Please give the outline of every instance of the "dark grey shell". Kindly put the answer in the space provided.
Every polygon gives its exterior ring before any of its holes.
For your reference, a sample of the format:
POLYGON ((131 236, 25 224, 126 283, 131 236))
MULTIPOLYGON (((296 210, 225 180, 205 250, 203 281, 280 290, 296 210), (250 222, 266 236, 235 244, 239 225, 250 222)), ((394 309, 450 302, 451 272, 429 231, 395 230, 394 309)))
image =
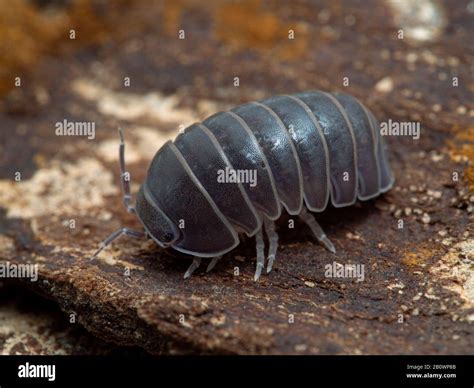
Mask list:
POLYGON ((179 251, 201 257, 215 257, 231 250, 239 244, 238 232, 253 236, 261 228, 263 215, 273 220, 280 217, 283 205, 290 214, 299 214, 304 204, 311 211, 320 212, 326 209, 329 199, 335 207, 351 206, 357 200, 368 200, 390 189, 395 182, 389 166, 384 143, 373 115, 356 98, 340 93, 306 92, 293 95, 281 95, 262 101, 241 105, 228 112, 221 112, 189 127, 172 142, 167 142, 156 154, 150 165, 147 177, 140 189, 136 203, 136 211, 148 234, 161 246, 170 246, 179 251), (255 171, 257 178, 255 187, 249 182, 222 183, 218 181, 218 171, 229 170, 255 171))

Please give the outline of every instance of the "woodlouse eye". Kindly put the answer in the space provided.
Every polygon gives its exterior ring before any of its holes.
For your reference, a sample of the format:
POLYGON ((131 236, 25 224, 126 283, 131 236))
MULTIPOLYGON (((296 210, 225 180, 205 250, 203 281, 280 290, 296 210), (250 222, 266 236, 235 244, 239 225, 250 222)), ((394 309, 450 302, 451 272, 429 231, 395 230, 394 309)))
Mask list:
POLYGON ((165 233, 163 237, 164 237, 164 242, 165 244, 169 244, 174 239, 174 235, 170 233, 165 233))

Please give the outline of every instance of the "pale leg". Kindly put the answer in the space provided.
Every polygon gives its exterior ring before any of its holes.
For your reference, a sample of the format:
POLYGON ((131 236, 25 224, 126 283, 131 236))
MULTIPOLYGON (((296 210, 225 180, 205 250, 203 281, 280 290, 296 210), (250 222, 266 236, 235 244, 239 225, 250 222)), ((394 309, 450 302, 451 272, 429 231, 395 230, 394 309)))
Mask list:
POLYGON ((304 206, 299 216, 310 228, 313 233, 320 243, 321 243, 331 252, 335 254, 336 250, 332 242, 328 238, 312 214, 308 212, 304 206))
POLYGON ((278 235, 275 231, 275 226, 274 222, 269 219, 265 217, 264 220, 264 225, 265 229, 269 242, 268 262, 267 265, 267 274, 272 270, 273 263, 274 263, 278 246, 278 235))
POLYGON ((264 266, 265 257, 264 254, 264 243, 262 231, 262 228, 260 228, 256 235, 256 242, 257 260, 256 269, 254 279, 256 281, 258 281, 264 266))
POLYGON ((192 263, 187 270, 184 275, 184 279, 189 278, 196 269, 200 266, 201 262, 201 258, 199 257, 195 257, 192 263))
POLYGON ((222 256, 223 255, 212 258, 212 259, 208 265, 206 272, 210 272, 215 266, 217 263, 222 257, 222 256))

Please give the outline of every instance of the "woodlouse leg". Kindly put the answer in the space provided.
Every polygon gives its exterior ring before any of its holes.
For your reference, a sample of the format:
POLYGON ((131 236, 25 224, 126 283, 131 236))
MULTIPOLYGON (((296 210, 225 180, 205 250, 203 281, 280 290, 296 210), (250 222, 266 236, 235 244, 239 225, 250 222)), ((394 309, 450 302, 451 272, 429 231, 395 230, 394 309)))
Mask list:
POLYGON ((332 242, 328 238, 312 214, 308 212, 304 206, 299 216, 310 228, 313 233, 320 243, 321 243, 331 252, 335 254, 336 250, 332 242))
POLYGON ((184 275, 184 279, 189 278, 196 269, 200 266, 201 262, 201 258, 199 257, 195 257, 192 263, 186 271, 184 275))
POLYGON ((94 254, 91 258, 91 260, 95 259, 101 251, 111 244, 114 241, 123 235, 126 235, 138 238, 141 238, 146 237, 146 233, 141 231, 133 230, 125 227, 117 230, 99 244, 99 248, 94 254))
POLYGON ((256 242, 257 260, 256 269, 254 279, 254 281, 258 281, 264 266, 265 257, 264 252, 264 246, 265 248, 263 237, 262 228, 260 228, 257 233, 256 236, 256 242))
POLYGON ((134 213, 135 209, 132 203, 132 199, 130 191, 130 177, 129 172, 126 171, 125 164, 125 152, 124 131, 122 128, 119 128, 120 141, 119 152, 119 161, 121 173, 121 181, 123 197, 123 203, 129 213, 134 213))
POLYGON ((212 259, 208 265, 206 272, 210 272, 215 266, 220 259, 222 258, 222 255, 218 256, 213 258, 212 259))
POLYGON ((273 263, 274 263, 278 246, 278 235, 275 231, 275 226, 274 222, 264 216, 264 224, 266 233, 269 240, 269 250, 268 254, 267 273, 269 273, 272 269, 273 263))

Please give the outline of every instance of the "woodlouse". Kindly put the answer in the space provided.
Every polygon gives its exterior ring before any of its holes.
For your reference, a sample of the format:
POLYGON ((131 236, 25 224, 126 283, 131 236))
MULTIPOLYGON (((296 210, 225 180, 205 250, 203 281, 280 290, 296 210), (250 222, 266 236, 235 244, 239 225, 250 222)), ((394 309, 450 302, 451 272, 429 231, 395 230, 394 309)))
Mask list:
POLYGON ((121 130, 120 162, 124 203, 129 212, 135 212, 144 227, 144 232, 121 228, 102 242, 94 257, 114 240, 124 234, 138 237, 149 236, 162 247, 169 247, 196 256, 185 274, 186 279, 199 265, 202 258, 212 258, 208 266, 208 272, 223 255, 238 245, 240 232, 256 238, 257 260, 255 280, 259 278, 265 263, 263 232, 264 226, 269 242, 267 272, 271 271, 277 249, 278 240, 273 221, 279 218, 284 207, 290 215, 298 215, 309 226, 316 237, 328 250, 335 253, 335 248, 308 209, 314 212, 325 211, 330 197, 333 207, 351 206, 357 200, 368 200, 390 189, 394 182, 376 120, 367 108, 355 98, 346 94, 315 91, 278 96, 262 101, 243 104, 227 112, 220 112, 185 129, 173 142, 169 141, 159 149, 150 165, 147 178, 140 188, 134 207, 125 168, 123 132, 121 130), (259 182, 244 182, 236 178, 232 183, 219 181, 216 177, 223 171, 230 171, 235 178, 237 172, 253 172, 259 182))

